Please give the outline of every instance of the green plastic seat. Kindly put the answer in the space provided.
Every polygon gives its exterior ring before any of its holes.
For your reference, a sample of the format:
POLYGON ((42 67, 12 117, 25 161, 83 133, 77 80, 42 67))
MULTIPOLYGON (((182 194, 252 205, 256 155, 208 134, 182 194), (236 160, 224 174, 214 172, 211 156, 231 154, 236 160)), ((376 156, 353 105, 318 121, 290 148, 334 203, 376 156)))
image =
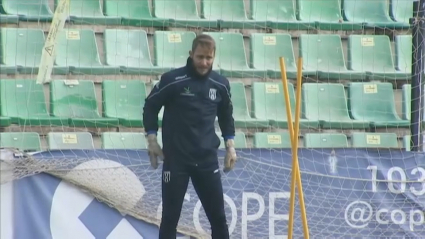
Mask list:
POLYGON ((8 66, 1 63, 0 64, 0 74, 9 74, 13 75, 18 74, 18 67, 16 66, 8 66))
POLYGON ((21 28, 2 28, 0 30, 1 54, 0 59, 2 64, 1 69, 2 73, 12 74, 17 71, 22 74, 37 74, 45 41, 44 33, 41 29, 21 28))
POLYGON ((19 22, 19 16, 17 15, 1 14, 0 12, 0 24, 18 24, 19 22))
POLYGON ((149 45, 146 31, 142 30, 109 29, 105 29, 104 34, 105 62, 108 66, 115 67, 119 67, 124 74, 150 75, 161 74, 165 72, 168 68, 157 67, 153 66, 149 50, 149 45))
POLYGON ((403 147, 404 147, 406 151, 411 151, 411 137, 410 135, 407 135, 403 136, 403 147))
POLYGON ((402 22, 396 22, 391 19, 389 15, 389 1, 385 0, 342 0, 342 4, 343 12, 345 16, 345 20, 349 22, 356 23, 364 23, 365 27, 370 28, 383 28, 400 29, 408 27, 402 22))
POLYGON ((404 84, 402 87, 402 119, 411 121, 410 120, 411 118, 411 85, 409 84, 404 84))
POLYGON ((308 133, 304 135, 304 146, 307 148, 346 148, 350 147, 348 143, 348 140, 346 135, 341 133, 308 133))
MULTIPOLYGON (((105 16, 102 11, 101 2, 100 0, 71 0, 69 6, 69 13, 71 22, 76 24, 93 25, 121 25, 121 18, 114 16, 105 16)), ((55 8, 58 4, 59 0, 55 0, 55 8)))
POLYGON ((239 33, 213 32, 204 32, 212 37, 216 43, 216 53, 214 63, 212 69, 219 70, 221 74, 227 77, 240 78, 248 78, 250 77, 263 78, 267 76, 267 70, 253 69, 248 66, 245 50, 243 36, 239 33))
POLYGON ((112 74, 119 74, 119 68, 114 66, 103 65, 100 60, 95 34, 93 30, 87 29, 66 29, 58 34, 58 39, 55 63, 58 71, 62 68, 66 70, 69 68, 70 73, 77 74, 103 75, 112 74))
POLYGON ((40 137, 38 133, 34 132, 2 132, 4 133, 0 133, 0 147, 6 147, 17 148, 18 150, 28 152, 41 151, 41 146, 40 137))
POLYGON ((341 30, 345 31, 356 30, 360 30, 364 27, 362 23, 353 23, 345 21, 342 15, 341 6, 341 1, 339 0, 313 1, 315 0, 297 0, 299 10, 297 15, 300 20, 304 22, 315 22, 316 29, 325 30, 341 30))
POLYGON ((53 80, 50 84, 50 110, 52 115, 64 118, 69 118, 69 125, 75 127, 94 127, 98 128, 109 127, 117 127, 119 122, 118 119, 106 118, 101 117, 98 110, 97 100, 93 81, 85 80, 53 80))
POLYGON ((371 121, 373 127, 408 127, 410 123, 408 120, 402 120, 398 115, 396 111, 393 88, 391 83, 380 83, 374 82, 372 83, 350 83, 348 89, 348 102, 352 117, 357 120, 371 121))
POLYGON ((263 28, 267 28, 267 22, 265 21, 248 19, 246 12, 244 0, 219 1, 215 0, 201 0, 201 13, 204 19, 211 21, 217 21, 220 28, 248 29, 263 28))
MULTIPOLYGON (((281 79, 281 71, 279 61, 279 57, 283 57, 285 61, 286 70, 286 74, 288 78, 296 79, 297 69, 296 62, 293 48, 292 39, 290 34, 283 34, 277 33, 273 34, 261 33, 252 33, 250 39, 251 43, 251 47, 250 56, 251 64, 254 69, 266 70, 268 77, 273 78, 277 78, 281 79)), ((316 75, 316 71, 311 71, 303 70, 303 75, 306 76, 312 75, 316 75)))
POLYGON ((363 71, 351 71, 347 69, 343 52, 343 48, 340 36, 332 34, 301 34, 299 40, 299 54, 303 59, 303 69, 310 71, 317 71, 318 77, 327 80, 339 80, 343 79, 352 80, 362 80, 366 77, 366 73, 363 71))
POLYGON ((413 4, 414 0, 391 0, 390 3, 390 14, 391 18, 395 20, 397 22, 404 24, 405 29, 410 27, 409 19, 413 17, 413 4))
POLYGON ((397 137, 398 136, 394 133, 371 133, 355 132, 351 134, 352 147, 357 148, 399 148, 397 137))
MULTIPOLYGON (((253 118, 265 120, 268 120, 271 126, 288 129, 288 124, 285 100, 283 90, 283 83, 277 83, 253 82, 252 86, 251 101, 252 105, 251 109, 252 109, 253 118)), ((292 122, 295 122, 295 96, 294 87, 292 83, 288 83, 288 90, 291 108, 292 122)), ((319 128, 319 121, 313 121, 301 118, 300 121, 300 128, 319 128)))
POLYGON ((2 0, 2 8, 6 14, 14 15, 18 15, 20 20, 31 21, 51 21, 53 17, 53 13, 49 6, 49 0, 2 0))
POLYGON ((355 71, 366 72, 368 78, 372 80, 395 80, 399 79, 406 80, 410 80, 410 74, 408 73, 397 71, 395 68, 391 45, 389 37, 385 35, 350 35, 348 38, 348 68, 355 71))
POLYGON ((128 127, 143 127, 143 123, 142 110, 146 96, 146 87, 144 81, 132 80, 105 80, 102 82, 103 116, 107 118, 112 118, 119 119, 120 125, 128 127))
POLYGON ((103 132, 101 135, 101 145, 102 149, 147 149, 147 144, 145 136, 143 133, 121 132, 103 132))
POLYGON ((66 118, 54 117, 49 114, 47 108, 43 85, 37 84, 35 80, 17 79, 19 80, 0 80, 0 114, 11 118, 11 122, 15 124, 30 126, 64 126, 68 125, 68 119, 66 118))
POLYGON ((405 73, 411 74, 412 70, 412 53, 413 55, 412 48, 412 36, 410 35, 399 35, 395 36, 395 66, 398 71, 405 73))
MULTIPOLYGON (((250 0, 251 10, 251 18, 257 21, 262 22, 267 22, 267 27, 272 29, 289 30, 306 30, 315 27, 315 22, 299 21, 296 16, 296 4, 294 0, 250 0)), ((232 0, 227 2, 233 2, 232 0)))
POLYGON ((361 120, 354 120, 350 118, 348 109, 346 96, 344 87, 342 84, 322 83, 304 83, 302 87, 302 103, 303 105, 302 110, 305 118, 314 121, 319 121, 322 128, 333 129, 365 129, 370 127, 370 122, 361 120))
POLYGON ((64 150, 81 149, 90 150, 95 148, 92 135, 88 132, 49 132, 47 136, 47 140, 48 146, 50 150, 64 150))
MULTIPOLYGON (((234 140, 235 146, 236 149, 240 148, 241 149, 243 148, 247 148, 247 143, 245 135, 245 133, 237 131, 235 134, 234 140)), ((220 140, 220 144, 219 149, 225 149, 225 145, 223 137, 221 132, 216 132, 216 133, 220 140)))
MULTIPOLYGON (((9 117, 1 116, 0 117, 0 127, 7 127, 11 125, 11 119, 9 117)), ((1 105, 0 107, 1 109, 1 105)))
POLYGON ((249 112, 246 95, 245 87, 243 82, 230 82, 230 87, 232 99, 233 109, 233 114, 235 125, 235 127, 240 128, 265 128, 269 126, 269 122, 265 119, 258 119, 252 118, 249 112))
POLYGON ((163 106, 160 110, 160 112, 158 114, 158 126, 160 127, 162 126, 162 122, 164 113, 164 108, 163 106))
POLYGON ((253 140, 254 148, 277 148, 275 149, 282 148, 291 148, 291 141, 289 132, 255 132, 254 135, 253 140))
MULTIPOLYGON (((158 114, 158 126, 160 127, 162 126, 162 122, 164 111, 164 107, 161 107, 160 112, 158 114)), ((151 90, 158 82, 159 84, 159 80, 152 80, 151 83, 151 88, 152 86, 151 90)), ((148 96, 148 93, 147 94, 148 96)))
POLYGON ((152 16, 148 0, 104 0, 104 13, 106 16, 117 17, 121 17, 121 24, 125 26, 130 26, 153 27, 165 27, 169 26, 169 18, 163 19, 152 16))
POLYGON ((171 19, 173 26, 178 27, 196 27, 213 28, 217 28, 218 22, 215 20, 204 19, 200 17, 195 0, 172 0, 174 1, 166 0, 153 0, 154 16, 158 18, 165 19, 171 19))
POLYGON ((185 65, 189 56, 189 52, 192 48, 192 43, 196 36, 195 32, 185 31, 155 31, 154 36, 154 43, 155 65, 163 68, 167 68, 172 69, 181 67, 185 65))

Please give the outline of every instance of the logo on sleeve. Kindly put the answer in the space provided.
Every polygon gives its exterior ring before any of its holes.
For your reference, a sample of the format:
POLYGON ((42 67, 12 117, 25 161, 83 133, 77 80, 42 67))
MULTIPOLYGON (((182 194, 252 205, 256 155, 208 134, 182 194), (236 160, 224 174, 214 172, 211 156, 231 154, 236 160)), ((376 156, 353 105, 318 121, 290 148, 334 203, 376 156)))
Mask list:
POLYGON ((180 93, 180 95, 187 96, 193 96, 195 95, 191 92, 189 87, 184 87, 184 89, 182 93, 180 93))
POLYGON ((209 97, 211 100, 215 100, 216 98, 216 89, 212 88, 210 88, 209 93, 209 97))

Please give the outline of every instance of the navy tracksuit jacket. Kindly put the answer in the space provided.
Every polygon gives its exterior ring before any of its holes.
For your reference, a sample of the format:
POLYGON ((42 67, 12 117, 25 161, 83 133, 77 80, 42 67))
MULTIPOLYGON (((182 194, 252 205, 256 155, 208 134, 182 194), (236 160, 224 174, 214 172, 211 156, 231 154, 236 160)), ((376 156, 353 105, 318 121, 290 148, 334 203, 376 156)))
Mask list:
POLYGON ((211 70, 207 76, 201 77, 195 72, 192 66, 191 58, 189 58, 186 66, 173 70, 162 75, 160 82, 155 86, 147 98, 144 106, 143 121, 146 133, 155 132, 158 130, 158 114, 162 106, 164 106, 164 112, 162 126, 163 149, 165 157, 173 155, 173 160, 178 160, 193 165, 211 162, 217 160, 217 150, 220 144, 220 141, 215 132, 214 123, 217 115, 220 128, 225 139, 234 137, 235 132, 229 82, 226 78, 211 70))
POLYGON ((217 151, 220 141, 215 131, 214 123, 217 115, 224 140, 234 137, 235 133, 233 114, 229 82, 226 78, 211 70, 206 76, 201 76, 194 70, 190 56, 186 66, 173 70, 164 74, 146 99, 143 111, 143 123, 147 133, 155 133, 158 129, 158 114, 162 106, 164 106, 164 112, 162 124, 162 135, 164 159, 162 187, 162 199, 163 209, 159 235, 159 239, 175 239, 177 226, 184 198, 190 178, 196 191, 211 225, 211 234, 213 239, 228 239, 229 235, 224 206, 223 193, 220 173, 218 169, 217 151))

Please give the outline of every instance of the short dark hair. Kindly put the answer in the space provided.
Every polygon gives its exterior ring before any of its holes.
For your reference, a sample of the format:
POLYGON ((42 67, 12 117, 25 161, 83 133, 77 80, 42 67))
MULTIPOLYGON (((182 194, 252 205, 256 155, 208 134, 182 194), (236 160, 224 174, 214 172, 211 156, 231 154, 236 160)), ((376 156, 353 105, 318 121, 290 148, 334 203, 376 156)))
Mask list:
POLYGON ((202 45, 200 46, 205 47, 212 48, 215 53, 216 47, 216 45, 214 40, 210 35, 204 34, 200 34, 193 40, 192 47, 192 52, 194 52, 198 46, 198 45, 202 45))

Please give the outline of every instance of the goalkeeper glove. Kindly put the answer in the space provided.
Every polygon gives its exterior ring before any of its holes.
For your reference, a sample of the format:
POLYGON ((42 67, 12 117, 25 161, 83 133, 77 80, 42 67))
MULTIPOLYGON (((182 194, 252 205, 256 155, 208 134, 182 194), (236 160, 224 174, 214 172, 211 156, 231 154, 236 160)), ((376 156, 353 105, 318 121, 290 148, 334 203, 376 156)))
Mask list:
POLYGON ((226 141, 226 154, 224 160, 224 172, 228 172, 233 169, 234 165, 236 162, 237 161, 237 157, 234 145, 234 140, 232 139, 230 139, 226 141))
POLYGON ((162 150, 159 144, 158 145, 157 136, 154 134, 150 134, 147 136, 148 144, 148 154, 150 158, 150 162, 152 167, 157 170, 159 162, 159 158, 161 158, 162 160, 163 156, 164 158, 162 150))

